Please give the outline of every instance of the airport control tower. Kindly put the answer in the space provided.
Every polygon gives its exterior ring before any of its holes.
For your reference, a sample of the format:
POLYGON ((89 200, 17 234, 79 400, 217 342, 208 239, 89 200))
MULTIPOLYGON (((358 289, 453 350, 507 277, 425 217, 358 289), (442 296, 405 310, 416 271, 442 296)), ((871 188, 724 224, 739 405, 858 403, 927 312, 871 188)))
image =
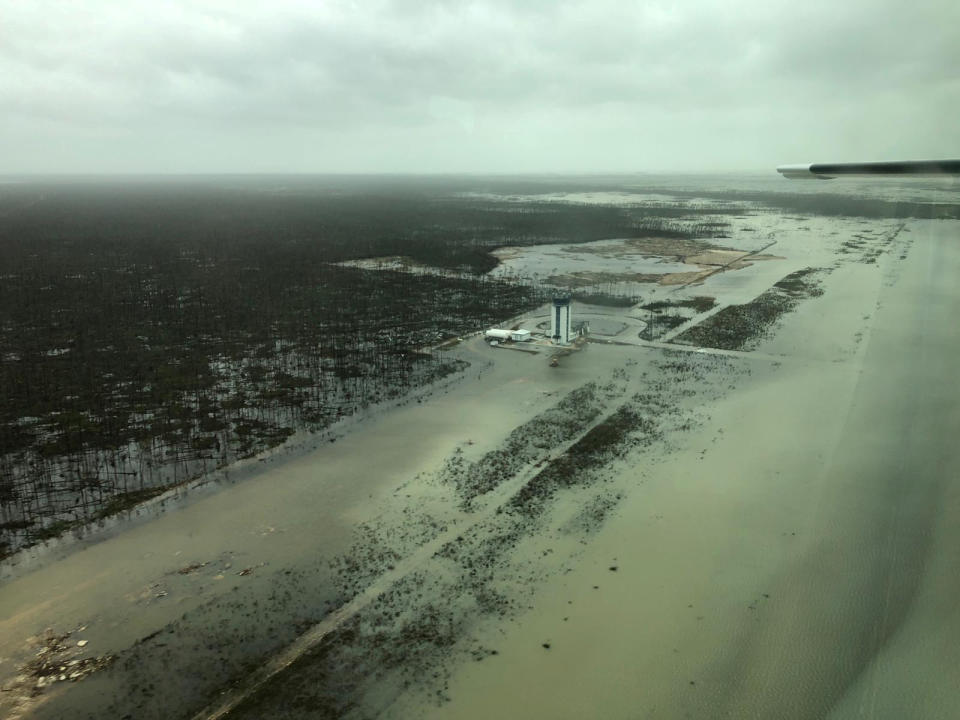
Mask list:
POLYGON ((551 317, 551 328, 550 337, 555 343, 565 345, 569 344, 571 340, 570 297, 557 297, 553 299, 553 305, 551 317))

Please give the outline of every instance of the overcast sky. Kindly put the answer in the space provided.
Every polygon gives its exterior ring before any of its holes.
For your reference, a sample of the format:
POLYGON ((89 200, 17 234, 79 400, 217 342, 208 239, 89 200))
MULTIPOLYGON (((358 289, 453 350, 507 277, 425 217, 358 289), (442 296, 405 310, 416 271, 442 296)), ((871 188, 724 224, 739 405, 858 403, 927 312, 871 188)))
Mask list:
POLYGON ((250 2, 239 0, 180 2, 0 0, 0 172, 536 172, 765 170, 783 162, 960 157, 960 2, 956 0, 693 0, 685 2, 486 0, 479 2, 380 1, 250 2))

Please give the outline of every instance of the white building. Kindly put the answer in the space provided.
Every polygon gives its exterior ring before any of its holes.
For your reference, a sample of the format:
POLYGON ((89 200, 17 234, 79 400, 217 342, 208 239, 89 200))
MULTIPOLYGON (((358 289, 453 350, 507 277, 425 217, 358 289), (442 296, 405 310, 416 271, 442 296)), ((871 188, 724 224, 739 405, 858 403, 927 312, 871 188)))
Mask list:
POLYGON ((492 340, 501 341, 526 342, 532 340, 532 335, 530 331, 525 329, 511 330, 492 328, 485 332, 485 337, 488 341, 492 340))
POLYGON ((553 299, 553 306, 551 316, 551 326, 550 337, 555 343, 565 345, 570 343, 572 334, 571 328, 570 305, 570 297, 559 297, 553 299))
POLYGON ((510 330, 491 328, 485 332, 485 339, 503 341, 512 339, 510 330))

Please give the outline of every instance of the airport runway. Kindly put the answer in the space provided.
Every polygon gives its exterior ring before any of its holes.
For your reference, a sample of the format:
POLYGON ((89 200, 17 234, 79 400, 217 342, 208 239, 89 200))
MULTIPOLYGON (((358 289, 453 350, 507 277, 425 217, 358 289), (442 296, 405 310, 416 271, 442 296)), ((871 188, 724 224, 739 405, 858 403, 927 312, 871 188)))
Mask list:
MULTIPOLYGON (((960 352, 960 252, 955 223, 912 223, 913 243, 906 259, 887 258, 884 270, 841 288, 836 273, 826 286, 828 301, 788 317, 776 341, 759 348, 777 354, 790 345, 802 349, 770 374, 757 373, 732 396, 718 404, 702 434, 653 471, 593 543, 573 573, 551 581, 534 598, 535 613, 507 628, 489 628, 479 641, 495 643, 504 661, 463 667, 450 683, 451 704, 421 712, 424 717, 475 718, 507 715, 522 703, 525 717, 806 718, 950 718, 960 704, 960 469, 960 386, 957 382, 960 352), (819 349, 835 344, 829 335, 849 326, 839 315, 869 317, 856 351, 843 361, 824 363, 819 349), (615 576, 605 570, 615 556, 620 566, 615 576), (803 364, 804 351, 817 361, 803 364), (549 637, 549 654, 540 644, 549 637)), ((394 717, 407 717, 413 707, 400 705, 394 717)), ((622 468, 624 484, 638 468, 622 468)))
MULTIPOLYGON (((949 718, 960 703, 960 522, 960 384, 957 379, 960 255, 955 222, 909 222, 912 243, 902 258, 888 253, 875 265, 845 265, 826 278, 823 296, 803 303, 755 353, 702 353, 740 368, 723 396, 693 408, 699 420, 660 449, 645 449, 612 463, 604 485, 624 498, 596 534, 583 542, 546 535, 530 541, 537 552, 571 543, 562 570, 524 588, 524 614, 471 624, 457 642, 497 650, 480 663, 463 654, 449 656, 443 703, 413 687, 376 706, 384 717, 676 718, 949 718)), ((643 390, 643 365, 665 347, 594 346, 551 372, 543 356, 495 352, 475 340, 464 349, 475 363, 466 380, 444 393, 373 419, 331 445, 264 471, 256 480, 242 483, 4 584, 0 597, 4 682, 29 653, 27 638, 50 626, 59 631, 85 626, 91 645, 122 658, 112 670, 46 694, 47 702, 22 706, 27 717, 188 716, 215 702, 217 688, 250 677, 249 659, 287 648, 303 630, 309 606, 336 608, 337 590, 327 560, 349 549, 355 527, 388 517, 391 508, 419 507, 441 516, 450 498, 428 479, 456 451, 476 458, 572 388, 631 364, 632 383, 643 390), (294 598, 267 619, 260 615, 281 591, 294 598), (224 649, 215 646, 229 631, 241 639, 224 649), (182 575, 179 570, 201 561, 208 564, 182 575)), ((416 546, 428 548, 454 531, 451 526, 416 546)), ((547 562, 538 554, 517 561, 547 562)))

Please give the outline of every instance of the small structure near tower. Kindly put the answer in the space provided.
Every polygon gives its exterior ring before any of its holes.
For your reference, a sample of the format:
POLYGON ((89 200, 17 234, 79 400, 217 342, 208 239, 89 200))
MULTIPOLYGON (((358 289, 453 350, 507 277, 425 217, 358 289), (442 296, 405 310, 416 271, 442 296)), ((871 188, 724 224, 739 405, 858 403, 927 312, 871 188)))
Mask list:
POLYGON ((505 329, 491 328, 485 332, 485 337, 488 341, 497 341, 528 342, 532 340, 532 335, 530 331, 525 329, 517 329, 509 330, 505 329))
POLYGON ((495 328, 491 328, 484 333, 487 340, 504 341, 511 340, 511 332, 508 330, 495 328))
POLYGON ((570 344, 572 335, 571 327, 570 306, 570 297, 557 297, 553 299, 553 306, 551 316, 551 325, 550 338, 554 343, 564 345, 570 344))

